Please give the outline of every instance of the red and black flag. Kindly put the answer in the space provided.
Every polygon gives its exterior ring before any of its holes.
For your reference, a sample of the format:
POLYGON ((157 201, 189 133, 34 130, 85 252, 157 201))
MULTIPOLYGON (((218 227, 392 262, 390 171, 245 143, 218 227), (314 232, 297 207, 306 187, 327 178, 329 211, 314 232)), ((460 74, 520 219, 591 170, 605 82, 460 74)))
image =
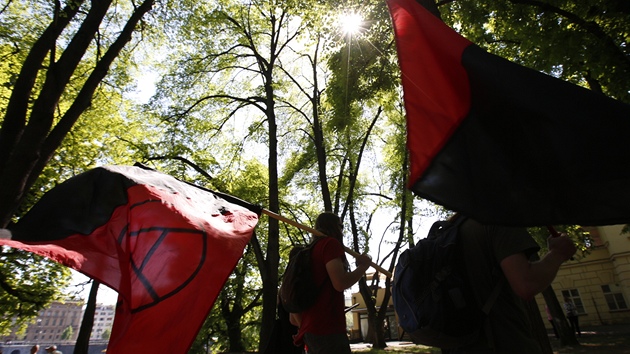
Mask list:
POLYGON ((242 255, 260 215, 261 208, 232 197, 182 182, 168 175, 139 167, 121 166, 108 166, 91 170, 68 180, 46 193, 19 222, 11 227, 12 240, 0 240, 0 244, 21 249, 42 255, 76 270, 107 285, 119 293, 119 300, 107 352, 117 354, 140 353, 186 353, 229 275, 242 255))
POLYGON ((407 145, 411 156, 410 188, 415 194, 486 223, 519 226, 567 224, 600 225, 630 223, 630 147, 627 142, 630 131, 630 106, 581 87, 521 66, 486 52, 458 34, 414 0, 389 0, 388 4, 393 20, 404 93, 408 133, 407 145))

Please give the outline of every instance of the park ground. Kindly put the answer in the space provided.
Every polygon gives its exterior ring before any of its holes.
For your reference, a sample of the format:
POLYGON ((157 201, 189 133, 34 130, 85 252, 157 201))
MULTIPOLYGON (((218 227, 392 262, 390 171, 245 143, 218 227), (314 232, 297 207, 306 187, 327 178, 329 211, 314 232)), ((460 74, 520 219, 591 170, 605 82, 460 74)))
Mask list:
MULTIPOLYGON (((626 353, 630 354, 630 324, 626 325, 607 325, 592 327, 586 327, 582 329, 582 336, 578 339, 580 346, 565 347, 561 347, 559 339, 557 339, 550 333, 550 341, 555 354, 591 353, 602 354, 617 354, 626 353)), ((388 347, 384 350, 379 350, 373 349, 367 344, 362 343, 352 344, 352 353, 386 354, 393 353, 407 354, 420 353, 441 353, 438 349, 417 345, 410 342, 398 341, 393 342, 388 342, 388 347)))

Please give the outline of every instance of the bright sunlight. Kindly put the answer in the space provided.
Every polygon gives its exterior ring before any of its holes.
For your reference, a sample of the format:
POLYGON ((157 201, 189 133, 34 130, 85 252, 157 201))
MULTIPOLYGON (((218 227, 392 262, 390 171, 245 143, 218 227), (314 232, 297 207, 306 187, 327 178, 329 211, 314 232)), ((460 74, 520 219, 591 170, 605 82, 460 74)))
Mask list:
POLYGON ((343 33, 347 35, 354 35, 359 33, 362 28, 363 20, 361 15, 353 12, 354 13, 344 13, 339 16, 339 24, 343 33))

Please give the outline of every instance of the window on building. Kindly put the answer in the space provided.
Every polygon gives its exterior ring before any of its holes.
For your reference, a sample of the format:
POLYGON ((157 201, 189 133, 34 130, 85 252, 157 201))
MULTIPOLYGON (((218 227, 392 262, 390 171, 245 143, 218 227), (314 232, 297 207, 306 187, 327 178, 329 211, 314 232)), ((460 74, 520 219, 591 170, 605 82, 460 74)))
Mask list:
POLYGON ((622 292, 619 286, 615 284, 611 284, 607 285, 602 285, 601 287, 610 311, 628 309, 627 305, 622 292))
POLYGON ((578 314, 586 314, 583 303, 580 296, 578 289, 569 289, 567 290, 562 290, 562 293, 563 299, 567 298, 571 301, 573 302, 576 307, 578 314))

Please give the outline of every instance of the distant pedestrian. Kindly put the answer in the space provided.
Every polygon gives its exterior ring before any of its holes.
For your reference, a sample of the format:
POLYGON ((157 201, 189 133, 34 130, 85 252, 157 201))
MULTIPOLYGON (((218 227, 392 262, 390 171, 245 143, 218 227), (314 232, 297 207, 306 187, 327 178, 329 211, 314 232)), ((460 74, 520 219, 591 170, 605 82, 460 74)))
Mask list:
POLYGON ((47 353, 56 354, 64 354, 61 351, 57 350, 57 346, 56 345, 52 345, 50 346, 45 348, 45 349, 47 353))
POLYGON ((577 309, 575 305, 569 298, 565 297, 564 307, 566 314, 567 318, 574 333, 577 333, 578 337, 581 337, 581 331, 579 327, 579 319, 577 309))
POLYGON ((30 354, 34 354, 38 352, 40 348, 40 346, 38 345, 33 345, 30 350, 30 354))

